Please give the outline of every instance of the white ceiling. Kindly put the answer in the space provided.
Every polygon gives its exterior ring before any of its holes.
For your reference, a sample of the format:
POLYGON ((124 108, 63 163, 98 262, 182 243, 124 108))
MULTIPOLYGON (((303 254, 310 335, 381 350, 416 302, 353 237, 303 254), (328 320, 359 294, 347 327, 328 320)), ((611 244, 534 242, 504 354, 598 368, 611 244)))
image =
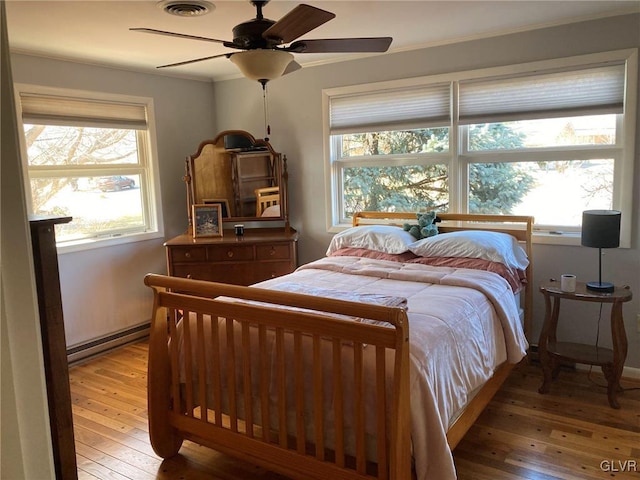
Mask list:
MULTIPOLYGON (((199 17, 180 17, 168 14, 158 7, 158 0, 119 0, 45 1, 6 0, 9 43, 12 52, 36 55, 81 62, 191 78, 219 80, 240 76, 237 67, 224 57, 175 68, 158 70, 156 66, 234 51, 220 44, 129 31, 129 27, 145 27, 231 41, 233 26, 255 17, 255 9, 247 0, 213 1, 216 8, 209 14, 199 17)), ((391 36, 393 40, 389 53, 601 17, 640 11, 640 0, 498 1, 422 1, 306 0, 309 4, 336 14, 336 18, 300 38, 325 38, 391 36)), ((296 54, 295 58, 303 67, 362 56, 362 54, 296 54)), ((301 2, 284 0, 273 0, 263 9, 264 17, 277 20, 301 2)))

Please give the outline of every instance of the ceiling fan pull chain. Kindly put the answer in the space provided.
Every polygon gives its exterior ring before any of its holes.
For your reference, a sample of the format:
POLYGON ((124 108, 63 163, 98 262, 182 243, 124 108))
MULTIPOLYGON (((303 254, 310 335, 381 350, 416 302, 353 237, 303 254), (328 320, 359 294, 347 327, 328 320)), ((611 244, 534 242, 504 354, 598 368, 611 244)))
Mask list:
POLYGON ((266 80, 260 80, 263 90, 263 102, 264 118, 265 130, 266 134, 265 141, 269 141, 269 136, 271 132, 269 122, 268 107, 267 82, 266 80))

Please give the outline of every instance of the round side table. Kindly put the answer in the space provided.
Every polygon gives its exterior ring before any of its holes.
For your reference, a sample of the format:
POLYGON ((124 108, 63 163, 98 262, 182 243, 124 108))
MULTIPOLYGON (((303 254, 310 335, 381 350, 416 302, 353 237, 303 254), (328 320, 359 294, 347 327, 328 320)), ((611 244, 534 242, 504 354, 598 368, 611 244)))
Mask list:
POLYGON ((620 379, 627 353, 627 341, 622 312, 622 303, 632 300, 632 291, 627 287, 616 287, 612 293, 600 293, 586 289, 586 283, 577 282, 576 289, 573 293, 560 290, 560 281, 550 281, 540 286, 540 291, 545 297, 545 319, 539 339, 539 355, 542 366, 544 377, 543 383, 539 389, 539 393, 543 394, 548 392, 552 379, 557 376, 560 360, 599 366, 601 367, 607 381, 609 405, 613 408, 620 409, 616 396, 620 389, 620 379), (612 349, 604 348, 599 346, 557 341, 556 332, 559 319, 560 303, 562 299, 611 304, 610 322, 612 338, 612 349))

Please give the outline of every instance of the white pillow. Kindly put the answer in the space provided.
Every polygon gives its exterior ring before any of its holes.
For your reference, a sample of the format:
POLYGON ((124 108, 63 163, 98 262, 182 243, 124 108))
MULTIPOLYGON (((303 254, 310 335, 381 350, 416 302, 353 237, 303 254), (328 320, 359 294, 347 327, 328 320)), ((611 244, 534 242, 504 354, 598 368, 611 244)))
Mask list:
POLYGON ((525 250, 520 246, 516 238, 511 235, 500 232, 470 230, 456 232, 444 233, 417 241, 410 246, 409 250, 416 255, 426 257, 451 257, 478 258, 501 263, 511 267, 524 270, 529 263, 525 250))
POLYGON ((342 248, 352 247, 361 248, 392 254, 400 254, 409 250, 409 246, 417 240, 412 235, 402 229, 401 227, 388 225, 368 225, 364 226, 351 227, 335 235, 331 241, 326 254, 329 255, 342 248))

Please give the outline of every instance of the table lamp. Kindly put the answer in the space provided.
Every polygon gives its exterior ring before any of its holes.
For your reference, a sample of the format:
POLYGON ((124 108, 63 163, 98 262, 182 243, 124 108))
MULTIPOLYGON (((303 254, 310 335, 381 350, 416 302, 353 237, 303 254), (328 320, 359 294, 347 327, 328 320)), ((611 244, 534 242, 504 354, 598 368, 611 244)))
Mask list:
POLYGON ((582 221, 581 243, 583 246, 599 248, 599 274, 598 281, 587 282, 586 287, 589 290, 605 293, 609 293, 614 291, 614 287, 613 283, 607 282, 602 282, 602 248, 617 248, 619 244, 621 216, 621 212, 613 210, 588 210, 583 212, 582 221))

